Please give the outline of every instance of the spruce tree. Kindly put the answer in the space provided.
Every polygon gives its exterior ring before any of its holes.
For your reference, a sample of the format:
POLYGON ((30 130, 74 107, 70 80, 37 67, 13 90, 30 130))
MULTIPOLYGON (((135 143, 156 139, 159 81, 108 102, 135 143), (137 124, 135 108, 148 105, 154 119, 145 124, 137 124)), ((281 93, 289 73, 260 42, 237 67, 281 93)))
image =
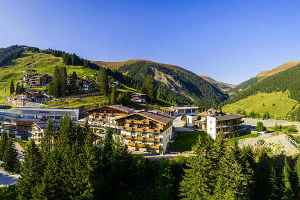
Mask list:
POLYGON ((3 159, 2 159, 4 163, 4 169, 10 172, 14 172, 18 171, 19 167, 19 163, 18 158, 17 159, 18 154, 16 150, 14 142, 13 143, 12 139, 9 139, 6 145, 5 150, 3 154, 3 159))
POLYGON ((22 89, 21 86, 19 82, 18 81, 16 87, 15 92, 17 95, 22 93, 22 89))
POLYGON ((43 174, 44 166, 44 162, 41 154, 38 148, 32 140, 27 147, 25 152, 24 161, 22 164, 21 169, 20 178, 17 185, 18 193, 18 198, 24 200, 31 200, 34 189, 38 184, 40 184, 43 174))
POLYGON ((69 90, 70 94, 77 94, 78 92, 78 87, 77 85, 78 77, 76 73, 77 72, 73 72, 71 75, 70 80, 69 90))
POLYGON ((15 89, 14 82, 15 81, 11 80, 10 85, 10 96, 11 96, 15 94, 15 89))
POLYGON ((275 186, 272 185, 276 183, 276 177, 270 178, 270 175, 272 175, 271 170, 272 172, 272 164, 271 160, 267 154, 265 149, 263 149, 259 152, 255 176, 255 190, 254 194, 253 199, 257 199, 266 200, 270 199, 270 196, 274 187, 275 186))
POLYGON ((185 172, 182 182, 180 184, 180 196, 185 200, 191 200, 198 199, 202 200, 209 199, 213 191, 215 184, 216 174, 215 172, 217 163, 214 163, 216 156, 214 152, 214 146, 213 142, 210 138, 206 137, 204 139, 199 141, 195 150, 196 156, 190 157, 187 163, 188 167, 185 172))
POLYGON ((149 76, 146 76, 144 80, 143 91, 144 92, 147 94, 151 101, 155 100, 154 99, 154 84, 153 79, 152 77, 148 75, 149 76))
POLYGON ((65 175, 61 173, 61 169, 63 160, 61 154, 61 153, 58 149, 54 149, 50 154, 48 158, 47 159, 47 164, 44 171, 43 175, 39 181, 37 185, 36 183, 32 189, 32 187, 30 188, 32 192, 32 199, 35 200, 56 200, 58 199, 65 200, 69 199, 67 195, 66 188, 64 184, 64 179, 63 181, 65 175))
POLYGON ((283 191, 283 195, 282 199, 285 200, 289 200, 293 198, 294 196, 291 183, 290 180, 291 174, 292 172, 288 162, 287 158, 285 158, 284 163, 282 175, 283 191))
POLYGON ((110 100, 110 104, 113 104, 111 105, 118 103, 116 102, 117 98, 117 93, 116 86, 113 86, 111 92, 110 100))
POLYGON ((295 167, 295 171, 297 178, 297 184, 298 182, 297 189, 298 193, 296 194, 299 199, 300 197, 300 157, 299 155, 296 161, 295 167))
POLYGON ((53 123, 51 119, 49 119, 48 122, 47 129, 46 129, 42 138, 41 145, 42 150, 43 150, 44 155, 45 155, 49 154, 52 148, 53 148, 54 142, 54 128, 53 123))
POLYGON ((7 146, 7 145, 9 138, 8 134, 7 133, 3 133, 2 135, 1 133, 0 142, 0 160, 4 159, 3 158, 4 153, 7 146))
POLYGON ((225 150, 225 154, 220 159, 219 166, 217 172, 218 175, 216 183, 216 187, 212 199, 224 199, 228 200, 233 199, 231 200, 240 199, 249 199, 247 189, 250 179, 249 174, 244 174, 242 166, 236 158, 234 148, 232 145, 228 145, 225 150))
POLYGON ((100 70, 97 76, 97 82, 98 84, 100 96, 101 95, 107 96, 108 94, 108 88, 109 90, 108 81, 108 75, 106 70, 104 69, 100 69, 100 70))

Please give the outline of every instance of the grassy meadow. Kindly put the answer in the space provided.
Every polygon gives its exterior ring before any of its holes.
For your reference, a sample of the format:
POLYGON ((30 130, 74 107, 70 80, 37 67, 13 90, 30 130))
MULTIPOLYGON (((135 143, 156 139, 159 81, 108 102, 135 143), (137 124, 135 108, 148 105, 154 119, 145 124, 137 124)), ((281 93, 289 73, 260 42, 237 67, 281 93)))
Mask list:
MULTIPOLYGON (((53 74, 55 66, 63 66, 64 64, 62 58, 53 56, 53 55, 41 53, 34 53, 28 52, 23 55, 23 57, 16 59, 13 64, 5 67, 0 67, 0 104, 5 104, 7 96, 9 96, 9 86, 12 79, 16 85, 17 81, 21 80, 23 74, 26 70, 30 68, 35 69, 39 73, 47 73, 51 75, 53 74)), ((72 66, 68 65, 67 68, 68 75, 75 71, 80 77, 85 76, 93 78, 97 72, 95 70, 91 69, 81 66, 72 66)), ((36 88, 41 90, 45 89, 45 86, 40 88, 36 88)), ((84 99, 78 100, 83 102, 86 100, 84 99)), ((73 103, 72 105, 77 104, 73 103)))
POLYGON ((231 104, 228 104, 223 107, 223 111, 227 112, 228 113, 237 113, 243 111, 244 111, 248 114, 251 112, 262 114, 267 112, 271 114, 271 118, 280 119, 286 119, 289 113, 299 106, 299 102, 289 97, 289 93, 287 91, 285 92, 260 93, 256 94, 243 99, 238 101, 231 104))

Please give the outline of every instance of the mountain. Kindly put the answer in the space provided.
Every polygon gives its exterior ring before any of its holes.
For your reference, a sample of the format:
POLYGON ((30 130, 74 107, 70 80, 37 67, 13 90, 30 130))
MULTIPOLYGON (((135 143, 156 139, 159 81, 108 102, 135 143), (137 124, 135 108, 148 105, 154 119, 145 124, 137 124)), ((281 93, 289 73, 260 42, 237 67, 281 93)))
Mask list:
POLYGON ((223 91, 225 93, 230 93, 230 91, 236 87, 235 85, 226 83, 219 81, 216 80, 210 77, 202 75, 200 75, 200 77, 212 84, 216 87, 223 91))
POLYGON ((114 62, 110 62, 98 61, 94 62, 100 66, 103 66, 110 69, 116 70, 129 77, 143 82, 146 76, 151 76, 155 82, 157 91, 163 88, 160 94, 170 93, 171 96, 175 96, 177 101, 182 104, 202 104, 210 106, 220 103, 224 101, 228 98, 228 95, 226 94, 214 84, 201 77, 190 71, 178 66, 174 65, 160 63, 147 60, 127 60, 129 61, 114 62))
POLYGON ((261 79, 264 78, 272 76, 279 73, 287 70, 296 66, 300 64, 300 61, 290 61, 288 62, 283 64, 270 70, 264 71, 258 74, 257 73, 257 77, 261 79))
POLYGON ((226 100, 228 96, 216 86, 195 74, 181 67, 173 65, 165 64, 144 60, 130 60, 122 62, 106 62, 102 61, 94 62, 81 58, 75 54, 68 53, 62 51, 49 49, 43 50, 34 47, 22 46, 13 46, 6 48, 0 48, 0 103, 5 103, 9 88, 10 81, 18 82, 22 78, 24 71, 30 68, 34 68, 39 73, 44 73, 53 74, 55 66, 61 66, 66 65, 69 74, 75 71, 79 76, 88 77, 94 80, 99 68, 107 68, 109 76, 121 83, 122 91, 135 91, 142 92, 143 84, 146 76, 150 76, 154 81, 154 92, 158 100, 165 104, 169 104, 188 105, 193 104, 202 105, 206 107, 212 106, 220 103, 226 100))
POLYGON ((0 67, 3 66, 11 64, 12 60, 16 58, 20 57, 25 50, 25 46, 20 46, 14 45, 16 46, 13 46, 5 48, 0 48, 0 67))
POLYGON ((276 110, 286 110, 286 116, 279 118, 292 119, 300 119, 300 108, 299 104, 300 98, 300 62, 296 61, 292 61, 281 65, 271 70, 260 73, 256 76, 244 82, 239 85, 234 89, 234 93, 231 97, 229 104, 224 107, 225 111, 229 111, 233 112, 235 106, 235 112, 239 111, 240 112, 242 111, 255 112, 261 115, 265 114, 261 111, 268 112, 273 112, 276 116, 276 110), (264 109, 267 107, 265 103, 262 102, 268 98, 268 95, 278 95, 282 98, 270 98, 270 102, 269 100, 268 103, 274 105, 269 107, 271 109, 264 109), (277 101, 295 101, 298 103, 291 107, 286 107, 277 101), (251 103, 247 103, 246 99, 253 97, 262 95, 263 94, 265 98, 253 98, 251 103), (279 108, 279 105, 283 106, 283 108, 279 108))

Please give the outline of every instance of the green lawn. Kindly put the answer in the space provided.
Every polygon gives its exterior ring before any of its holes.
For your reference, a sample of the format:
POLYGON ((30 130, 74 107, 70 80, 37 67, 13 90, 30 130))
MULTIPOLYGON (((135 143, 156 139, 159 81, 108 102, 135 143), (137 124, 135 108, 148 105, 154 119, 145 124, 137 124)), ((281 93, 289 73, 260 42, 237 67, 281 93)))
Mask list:
POLYGON ((90 97, 74 98, 66 98, 54 100, 47 103, 47 107, 52 108, 93 108, 104 105, 108 103, 108 99, 106 97, 102 96, 88 96, 90 97))
POLYGON ((174 142, 170 143, 169 150, 172 152, 178 152, 191 151, 193 146, 194 146, 199 139, 202 133, 203 134, 207 134, 203 132, 194 131, 196 132, 181 132, 177 134, 174 142))
POLYGON ((240 100, 234 103, 225 105, 222 110, 228 113, 237 113, 243 111, 244 111, 248 114, 251 112, 259 113, 261 115, 267 112, 270 113, 271 117, 275 119, 286 119, 289 112, 295 109, 299 104, 297 101, 290 98, 288 92, 275 92, 271 93, 259 93, 240 100))
POLYGON ((235 137, 229 138, 230 141, 237 141, 243 139, 249 138, 253 138, 258 136, 256 131, 252 131, 251 133, 235 137))

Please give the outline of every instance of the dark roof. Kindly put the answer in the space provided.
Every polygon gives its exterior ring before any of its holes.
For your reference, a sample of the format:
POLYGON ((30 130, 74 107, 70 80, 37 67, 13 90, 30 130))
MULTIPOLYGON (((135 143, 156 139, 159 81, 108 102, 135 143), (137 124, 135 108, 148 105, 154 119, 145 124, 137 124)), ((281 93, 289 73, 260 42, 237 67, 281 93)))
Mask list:
POLYGON ((156 113, 145 111, 138 111, 129 115, 118 118, 117 120, 126 118, 130 116, 137 115, 143 116, 143 117, 151 119, 159 123, 167 124, 172 121, 173 121, 173 118, 169 116, 158 113, 156 113))
POLYGON ((108 106, 108 107, 124 112, 130 114, 135 112, 135 110, 131 108, 125 106, 119 105, 110 105, 112 106, 108 106))
POLYGON ((229 115, 224 115, 216 116, 216 119, 219 121, 224 121, 229 120, 240 119, 244 117, 243 115, 231 114, 227 114, 229 115))
POLYGON ((111 105, 109 106, 105 106, 98 108, 93 109, 86 111, 89 113, 95 112, 95 111, 97 112, 101 110, 103 108, 109 108, 113 109, 129 114, 133 113, 136 111, 133 109, 125 106, 119 105, 111 105))
POLYGON ((142 111, 137 114, 140 114, 155 121, 156 121, 166 124, 172 121, 173 119, 172 117, 162 114, 158 112, 157 113, 144 111, 142 111))

